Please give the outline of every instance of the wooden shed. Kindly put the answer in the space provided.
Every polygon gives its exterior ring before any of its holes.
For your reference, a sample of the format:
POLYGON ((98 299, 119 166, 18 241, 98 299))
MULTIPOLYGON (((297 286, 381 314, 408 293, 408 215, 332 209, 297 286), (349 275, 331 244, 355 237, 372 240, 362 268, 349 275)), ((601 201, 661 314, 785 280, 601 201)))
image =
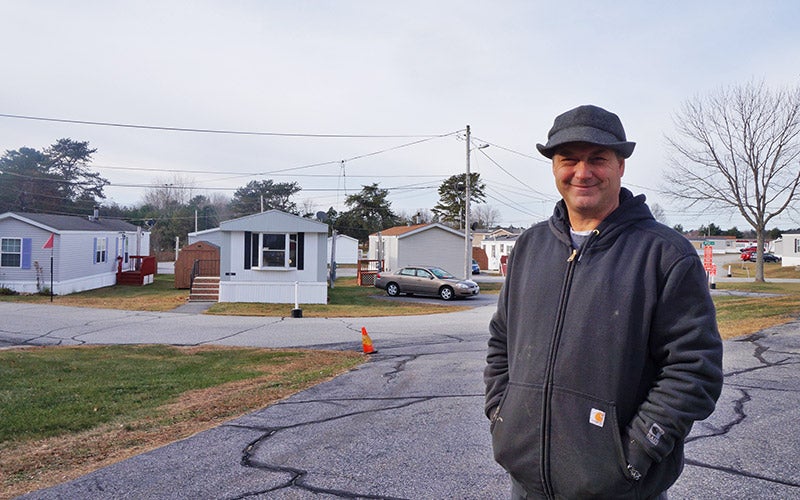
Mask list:
POLYGON ((219 277, 220 249, 218 246, 206 241, 198 241, 182 248, 175 264, 174 277, 175 288, 183 289, 187 289, 191 287, 192 274, 193 270, 200 276, 212 276, 219 277))

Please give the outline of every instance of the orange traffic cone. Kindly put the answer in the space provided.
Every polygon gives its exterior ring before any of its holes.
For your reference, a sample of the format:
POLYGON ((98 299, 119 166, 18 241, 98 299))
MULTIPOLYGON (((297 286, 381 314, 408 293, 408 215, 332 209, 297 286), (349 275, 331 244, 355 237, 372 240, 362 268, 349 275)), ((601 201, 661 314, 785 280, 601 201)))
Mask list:
POLYGON ((366 328, 363 326, 361 330, 362 334, 362 340, 363 352, 366 354, 371 354, 378 351, 374 349, 372 341, 367 332, 366 328))

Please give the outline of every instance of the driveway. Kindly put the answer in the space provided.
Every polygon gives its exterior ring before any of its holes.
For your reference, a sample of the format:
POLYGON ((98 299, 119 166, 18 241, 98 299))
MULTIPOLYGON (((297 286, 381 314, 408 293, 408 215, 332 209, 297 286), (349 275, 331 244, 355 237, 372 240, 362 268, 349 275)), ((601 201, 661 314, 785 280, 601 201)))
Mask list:
MULTIPOLYGON (((378 351, 369 362, 346 374, 263 409, 186 439, 91 473, 79 479, 23 497, 35 499, 78 498, 196 499, 391 498, 508 498, 507 476, 492 460, 488 424, 482 413, 483 394, 482 373, 491 305, 436 316, 348 319, 221 318, 177 313, 142 313, 0 303, 0 343, 32 345, 157 342, 184 345, 213 344, 272 347, 291 346, 360 349, 360 327, 366 327, 378 351)), ((687 446, 687 465, 683 475, 670 491, 670 498, 800 498, 800 462, 796 459, 800 443, 796 427, 800 411, 800 321, 725 344, 726 384, 715 414, 695 426, 687 446)))

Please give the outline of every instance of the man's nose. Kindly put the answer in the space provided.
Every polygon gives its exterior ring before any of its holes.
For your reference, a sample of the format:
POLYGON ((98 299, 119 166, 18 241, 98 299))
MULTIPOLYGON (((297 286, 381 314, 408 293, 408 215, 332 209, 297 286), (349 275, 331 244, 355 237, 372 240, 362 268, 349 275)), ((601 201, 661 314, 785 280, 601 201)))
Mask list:
POLYGON ((592 173, 591 174, 591 169, 586 160, 579 160, 575 166, 574 175, 578 177, 591 177, 592 173))

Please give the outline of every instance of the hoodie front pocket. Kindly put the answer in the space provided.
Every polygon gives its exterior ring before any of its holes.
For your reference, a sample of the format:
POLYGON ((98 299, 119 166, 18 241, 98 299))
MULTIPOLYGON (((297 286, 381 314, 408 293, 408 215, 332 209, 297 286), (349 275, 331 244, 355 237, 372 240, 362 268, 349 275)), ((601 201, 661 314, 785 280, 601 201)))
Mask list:
POLYGON ((542 389, 510 382, 502 399, 492 427, 492 441, 495 460, 508 471, 511 476, 529 491, 540 491, 542 487, 540 479, 541 449, 541 429, 542 389))
POLYGON ((622 446, 620 429, 614 404, 573 391, 555 388, 552 395, 550 441, 549 449, 551 481, 555 492, 567 498, 623 498, 634 493, 634 484, 626 475, 626 463, 622 446))

